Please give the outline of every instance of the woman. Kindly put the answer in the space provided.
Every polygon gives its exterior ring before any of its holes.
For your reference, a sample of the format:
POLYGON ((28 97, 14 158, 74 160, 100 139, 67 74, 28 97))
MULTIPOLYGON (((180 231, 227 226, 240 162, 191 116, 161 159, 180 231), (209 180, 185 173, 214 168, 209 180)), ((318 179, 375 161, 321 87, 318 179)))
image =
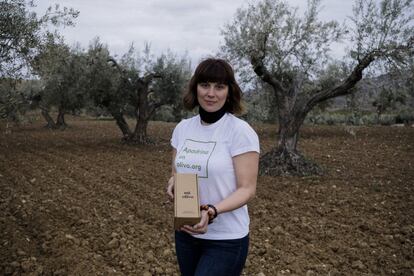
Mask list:
MULTIPOLYGON (((241 91, 235 79, 233 69, 225 60, 209 58, 200 63, 190 81, 189 88, 184 98, 184 105, 187 109, 191 110, 198 106, 199 115, 181 121, 174 130, 171 141, 173 147, 172 174, 179 173, 196 173, 198 177, 200 200, 202 205, 201 220, 197 225, 186 225, 175 233, 176 252, 180 270, 183 276, 200 275, 240 275, 247 257, 249 238, 249 218, 246 204, 255 194, 257 178, 259 154, 260 150, 258 136, 247 123, 233 115, 242 113, 241 96, 241 91)), ((172 176, 168 183, 167 194, 173 198, 174 186, 172 176)))

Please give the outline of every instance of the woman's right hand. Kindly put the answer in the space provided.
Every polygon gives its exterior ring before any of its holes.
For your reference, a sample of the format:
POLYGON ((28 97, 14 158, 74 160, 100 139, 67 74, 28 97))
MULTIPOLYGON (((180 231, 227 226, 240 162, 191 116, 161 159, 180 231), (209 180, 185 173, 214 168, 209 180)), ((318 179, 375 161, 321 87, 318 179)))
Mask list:
POLYGON ((180 230, 185 232, 191 235, 196 235, 205 234, 207 231, 209 219, 209 216, 208 211, 202 210, 201 213, 201 218, 200 222, 195 225, 191 226, 189 225, 185 225, 180 228, 180 230))
POLYGON ((172 176, 169 180, 167 184, 167 193, 171 200, 175 199, 174 198, 174 177, 172 176))

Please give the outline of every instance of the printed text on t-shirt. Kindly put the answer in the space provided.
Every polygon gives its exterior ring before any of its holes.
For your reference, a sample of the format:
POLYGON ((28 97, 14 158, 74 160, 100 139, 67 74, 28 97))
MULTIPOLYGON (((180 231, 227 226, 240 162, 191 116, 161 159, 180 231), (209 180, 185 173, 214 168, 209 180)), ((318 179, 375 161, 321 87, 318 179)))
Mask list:
POLYGON ((208 178, 208 163, 212 153, 216 145, 216 141, 197 141, 189 139, 186 139, 181 149, 177 154, 175 163, 178 170, 179 168, 179 172, 186 173, 196 173, 199 177, 204 178, 208 178))

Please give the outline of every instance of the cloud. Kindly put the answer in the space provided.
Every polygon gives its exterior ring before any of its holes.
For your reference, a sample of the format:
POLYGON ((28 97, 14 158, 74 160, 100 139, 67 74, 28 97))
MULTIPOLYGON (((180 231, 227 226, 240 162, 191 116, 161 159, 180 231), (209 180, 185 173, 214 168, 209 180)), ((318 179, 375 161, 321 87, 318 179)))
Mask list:
MULTIPOLYGON (((51 4, 58 3, 62 6, 72 7, 80 11, 80 15, 74 28, 66 28, 60 31, 69 43, 80 42, 85 48, 94 37, 99 36, 103 42, 107 43, 111 51, 115 54, 122 55, 133 41, 138 48, 142 48, 145 42, 150 42, 153 50, 157 53, 170 49, 175 52, 180 53, 188 52, 189 57, 196 63, 201 57, 213 54, 218 51, 219 42, 221 38, 220 31, 224 24, 230 22, 238 8, 247 4, 247 0, 234 0, 230 1, 216 0, 205 1, 185 0, 154 0, 150 1, 138 0, 120 0, 116 1, 106 0, 57 0, 53 1, 41 1, 38 5, 37 12, 44 11, 51 4)), ((321 10, 321 16, 324 20, 333 19, 344 20, 346 14, 350 14, 352 5, 351 1, 330 0, 322 3, 325 8, 321 10)), ((301 11, 305 10, 307 0, 292 0, 288 3, 293 6, 299 6, 301 11)))

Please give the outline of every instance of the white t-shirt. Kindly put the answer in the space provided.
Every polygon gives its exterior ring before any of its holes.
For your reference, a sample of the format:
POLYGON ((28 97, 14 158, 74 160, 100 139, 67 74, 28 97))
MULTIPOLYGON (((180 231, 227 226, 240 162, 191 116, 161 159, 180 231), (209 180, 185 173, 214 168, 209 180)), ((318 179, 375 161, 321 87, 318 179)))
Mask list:
MULTIPOLYGON (((232 157, 251 151, 260 152, 259 141, 258 137, 254 130, 244 121, 227 112, 222 118, 213 124, 207 125, 202 125, 199 115, 181 121, 174 130, 172 135, 171 144, 177 151, 175 163, 177 173, 196 173, 198 177, 200 200, 200 204, 216 204, 227 197, 237 189, 235 172, 232 157)), ((248 234, 249 230, 249 220, 247 204, 235 210, 220 214, 208 228, 207 233, 194 236, 198 238, 218 240, 227 239, 235 239, 242 238, 248 234)))

